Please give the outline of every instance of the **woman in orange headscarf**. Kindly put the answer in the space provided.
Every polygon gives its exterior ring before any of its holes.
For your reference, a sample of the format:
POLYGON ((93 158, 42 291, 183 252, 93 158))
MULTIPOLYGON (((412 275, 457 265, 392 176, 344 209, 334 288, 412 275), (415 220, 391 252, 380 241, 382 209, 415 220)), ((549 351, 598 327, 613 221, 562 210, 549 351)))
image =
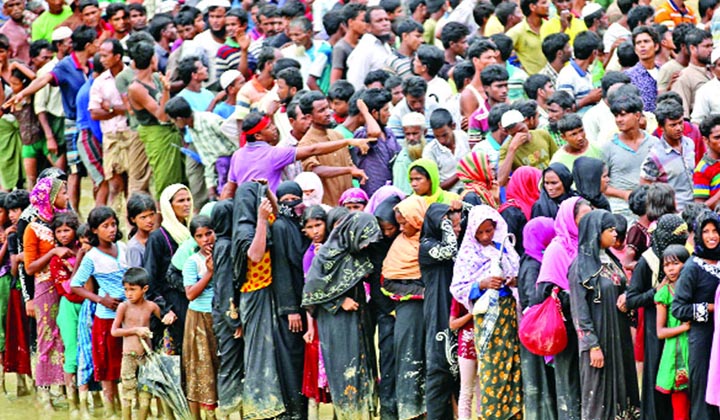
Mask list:
POLYGON ((425 362, 423 298, 425 289, 422 281, 419 260, 420 239, 423 222, 428 205, 422 196, 412 195, 395 206, 395 214, 402 233, 396 237, 388 252, 383 264, 382 275, 382 289, 384 293, 397 302, 394 335, 394 352, 396 356, 396 381, 398 418, 407 419, 419 417, 425 414, 426 408, 424 391, 425 387, 425 362))

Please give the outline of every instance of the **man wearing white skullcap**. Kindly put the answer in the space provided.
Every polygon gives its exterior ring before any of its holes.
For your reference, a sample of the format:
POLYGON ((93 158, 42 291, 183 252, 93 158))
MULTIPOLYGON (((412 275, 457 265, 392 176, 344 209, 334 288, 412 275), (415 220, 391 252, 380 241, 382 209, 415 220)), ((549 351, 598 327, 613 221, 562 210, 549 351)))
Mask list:
POLYGON ((397 156, 393 165, 393 185, 407 194, 412 194, 412 189, 409 183, 408 175, 408 170, 411 163, 421 157, 426 143, 425 135, 426 131, 426 119, 423 114, 416 112, 411 112, 404 115, 401 120, 402 128, 404 133, 405 141, 402 149, 397 156))

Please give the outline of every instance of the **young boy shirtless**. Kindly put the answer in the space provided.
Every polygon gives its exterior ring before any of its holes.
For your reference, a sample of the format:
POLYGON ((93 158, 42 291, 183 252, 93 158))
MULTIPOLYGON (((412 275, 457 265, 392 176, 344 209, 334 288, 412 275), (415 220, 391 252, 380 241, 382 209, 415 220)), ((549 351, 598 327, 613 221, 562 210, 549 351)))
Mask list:
POLYGON ((149 276, 144 268, 131 268, 123 275, 123 286, 127 300, 118 306, 116 316, 111 331, 113 337, 123 337, 123 355, 121 364, 122 402, 122 412, 123 420, 130 420, 132 416, 132 400, 139 397, 140 410, 135 418, 145 420, 149 412, 150 394, 142 391, 137 396, 137 380, 138 368, 145 355, 145 348, 139 340, 144 340, 148 344, 151 337, 150 324, 151 317, 154 316, 160 319, 160 309, 154 302, 145 300, 145 294, 148 290, 149 276))

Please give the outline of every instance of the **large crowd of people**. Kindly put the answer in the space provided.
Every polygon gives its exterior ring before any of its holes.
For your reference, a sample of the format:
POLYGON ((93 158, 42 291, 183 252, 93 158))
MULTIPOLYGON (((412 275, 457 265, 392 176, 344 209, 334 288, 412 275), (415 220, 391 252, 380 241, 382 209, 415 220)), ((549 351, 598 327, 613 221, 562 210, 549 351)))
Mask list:
POLYGON ((69 405, 69 416, 142 419, 154 414, 171 418, 176 407, 147 377, 153 351, 180 362, 176 380, 193 418, 320 419, 321 411, 341 420, 369 419, 720 420, 720 218, 720 61, 718 0, 462 0, 187 0, 183 1, 3 0, 0 33, 0 379, 16 374, 17 395, 50 412, 69 405), (93 204, 81 214, 81 195, 93 204))

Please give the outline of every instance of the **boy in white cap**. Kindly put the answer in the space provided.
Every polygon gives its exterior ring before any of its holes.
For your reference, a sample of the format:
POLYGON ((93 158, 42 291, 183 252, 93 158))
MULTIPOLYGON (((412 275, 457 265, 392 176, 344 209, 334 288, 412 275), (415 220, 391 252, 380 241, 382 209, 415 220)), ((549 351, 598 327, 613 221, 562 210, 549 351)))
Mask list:
POLYGON ((506 186, 511 172, 522 166, 531 166, 543 170, 548 167, 553 154, 557 151, 558 147, 546 130, 529 130, 525 118, 521 112, 514 108, 505 112, 501 119, 501 125, 511 137, 511 141, 505 141, 500 150, 500 165, 498 171, 498 181, 501 186, 506 186))
POLYGON ((245 78, 240 71, 232 69, 226 71, 220 75, 219 81, 221 89, 225 92, 225 98, 222 102, 218 102, 212 111, 224 119, 228 118, 236 111, 236 101, 237 95, 240 89, 245 82, 245 78))

